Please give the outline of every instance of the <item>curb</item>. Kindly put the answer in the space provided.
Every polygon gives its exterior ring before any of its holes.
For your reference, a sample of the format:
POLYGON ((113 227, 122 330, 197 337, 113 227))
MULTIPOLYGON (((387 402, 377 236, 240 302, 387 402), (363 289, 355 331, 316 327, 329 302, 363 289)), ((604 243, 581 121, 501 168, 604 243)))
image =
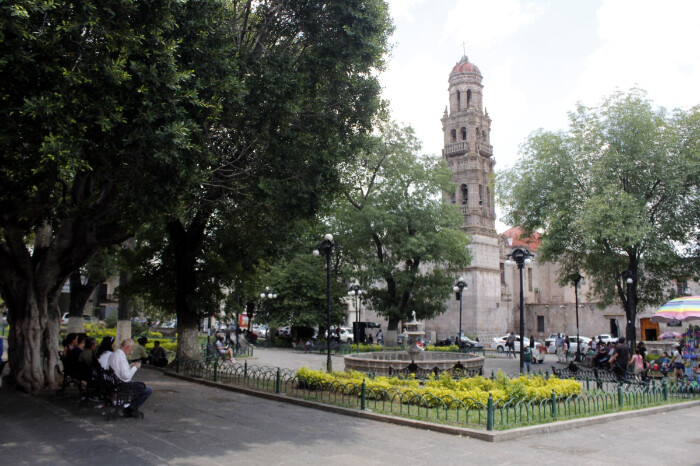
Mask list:
POLYGON ((274 394, 183 375, 167 370, 160 369, 164 375, 203 385, 279 402, 282 402, 357 418, 370 420, 448 434, 491 442, 498 442, 518 439, 526 436, 550 433, 573 429, 586 426, 609 423, 621 419, 633 418, 679 410, 700 405, 700 400, 672 404, 570 420, 560 421, 545 424, 516 428, 505 431, 486 431, 410 419, 389 415, 375 413, 370 410, 361 411, 353 408, 345 408, 302 399, 291 398, 283 394, 274 394))

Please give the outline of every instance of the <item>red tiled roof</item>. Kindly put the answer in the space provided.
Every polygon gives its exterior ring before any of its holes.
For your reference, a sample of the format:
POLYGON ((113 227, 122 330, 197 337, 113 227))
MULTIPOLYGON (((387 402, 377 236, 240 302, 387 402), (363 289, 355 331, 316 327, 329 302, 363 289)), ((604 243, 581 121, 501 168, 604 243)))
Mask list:
POLYGON ((523 238, 523 233, 522 229, 518 226, 505 230, 501 235, 507 238, 512 239, 512 246, 517 247, 523 247, 527 248, 531 250, 537 250, 541 242, 539 234, 535 231, 533 233, 531 238, 523 238))
POLYGON ((453 67, 451 74, 470 73, 475 73, 481 75, 479 68, 468 60, 467 56, 463 56, 461 60, 453 67))

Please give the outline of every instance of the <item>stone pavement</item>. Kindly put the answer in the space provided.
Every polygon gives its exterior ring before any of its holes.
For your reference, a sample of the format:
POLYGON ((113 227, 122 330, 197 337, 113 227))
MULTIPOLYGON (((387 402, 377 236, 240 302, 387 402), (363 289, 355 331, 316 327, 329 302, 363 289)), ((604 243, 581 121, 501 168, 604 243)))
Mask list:
MULTIPOLYGON (((175 379, 157 371, 143 369, 135 377, 153 386, 154 394, 143 407, 144 420, 124 419, 107 422, 94 406, 79 407, 74 396, 36 398, 3 387, 0 391, 0 464, 42 464, 63 465, 89 463, 104 465, 177 464, 215 465, 220 464, 267 465, 338 464, 467 464, 581 464, 608 463, 682 465, 700 464, 700 407, 618 421, 495 444, 467 438, 370 421, 258 398, 175 379)), ((325 363, 325 356, 292 353, 287 351, 256 349, 257 363, 292 367, 305 358, 307 367, 318 368, 325 363)))

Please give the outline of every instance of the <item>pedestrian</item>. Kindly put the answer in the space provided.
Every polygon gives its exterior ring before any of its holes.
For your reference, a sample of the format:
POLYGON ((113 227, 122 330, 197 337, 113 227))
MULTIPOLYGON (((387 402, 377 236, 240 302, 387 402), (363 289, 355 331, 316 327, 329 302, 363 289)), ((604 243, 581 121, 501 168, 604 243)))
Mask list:
POLYGON ((507 356, 510 360, 512 354, 513 357, 515 357, 514 348, 514 344, 515 338, 512 332, 509 332, 505 342, 506 348, 507 356))
POLYGON ((380 326, 378 333, 377 334, 377 344, 382 345, 384 344, 384 340, 383 333, 380 326))
POLYGON ((530 346, 524 346, 523 351, 523 365, 524 369, 526 369, 528 374, 529 374, 531 370, 532 356, 532 350, 530 346))
POLYGON ((620 337, 617 345, 615 346, 613 354, 609 362, 615 373, 619 376, 626 379, 627 377, 627 372, 626 370, 629 363, 630 355, 630 351, 629 347, 626 343, 625 337, 620 337))
POLYGON ((680 380, 683 376, 685 366, 683 362, 682 353, 682 344, 676 344, 672 355, 671 360, 670 367, 674 369, 674 373, 677 380, 680 380))
POLYGON ((557 356, 558 362, 562 363, 564 360, 562 348, 564 343, 564 339, 561 333, 558 333, 555 342, 555 352, 557 356))

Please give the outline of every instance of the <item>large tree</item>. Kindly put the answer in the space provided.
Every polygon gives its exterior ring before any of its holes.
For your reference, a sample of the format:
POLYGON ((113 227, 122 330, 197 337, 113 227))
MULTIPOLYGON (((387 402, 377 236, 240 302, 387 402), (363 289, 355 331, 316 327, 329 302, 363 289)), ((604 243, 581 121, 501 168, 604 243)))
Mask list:
MULTIPOLYGON (((338 188, 338 164, 353 155, 353 148, 371 128, 374 119, 381 106, 376 74, 387 48, 387 36, 390 26, 386 4, 382 0, 306 1, 271 1, 233 3, 226 16, 232 37, 236 85, 220 93, 222 100, 221 112, 206 129, 207 148, 213 156, 197 191, 182 193, 183 210, 167 218, 158 267, 170 267, 178 325, 178 354, 194 358, 199 357, 197 342, 197 322, 203 310, 198 304, 207 301, 207 288, 213 282, 225 287, 235 280, 236 261, 243 262, 242 269, 250 269, 257 260, 274 255, 278 244, 293 234, 295 221, 314 216, 321 200, 338 188), (225 256, 229 268, 211 266, 225 256)), ((201 66, 212 66, 210 59, 201 66)))
POLYGON ((410 128, 402 128, 387 124, 364 148, 357 164, 346 167, 344 196, 338 202, 334 217, 333 231, 344 247, 344 256, 352 275, 362 283, 373 309, 388 320, 388 330, 397 330, 399 322, 415 311, 418 318, 427 320, 447 310, 445 303, 450 294, 455 273, 469 264, 468 238, 460 228, 462 220, 456 206, 442 202, 441 192, 455 190, 451 179, 452 173, 444 161, 434 156, 420 155, 420 144, 410 128))
POLYGON ((538 260, 560 262, 562 283, 577 271, 590 278, 595 293, 605 305, 617 301, 632 312, 628 317, 627 336, 634 343, 636 306, 658 303, 663 300, 670 281, 676 278, 698 274, 698 230, 700 223, 700 142, 699 108, 669 113, 661 108, 655 108, 642 91, 636 89, 626 93, 616 93, 594 108, 579 106, 571 113, 569 131, 552 132, 540 130, 531 135, 522 148, 522 157, 514 167, 502 174, 499 184, 507 222, 522 226, 526 232, 539 231, 542 239, 538 260), (631 300, 628 304, 625 271, 632 272, 631 300))
POLYGON ((58 297, 64 281, 103 248, 124 241, 145 221, 166 211, 182 189, 186 189, 207 154, 196 152, 199 123, 217 111, 217 101, 200 97, 198 87, 200 81, 179 51, 186 47, 188 39, 206 31, 206 24, 218 21, 216 2, 144 1, 107 0, 91 1, 43 1, 17 0, 0 5, 0 112, 3 122, 0 133, 0 291, 10 310, 9 358, 14 382, 31 392, 58 384, 58 297))

